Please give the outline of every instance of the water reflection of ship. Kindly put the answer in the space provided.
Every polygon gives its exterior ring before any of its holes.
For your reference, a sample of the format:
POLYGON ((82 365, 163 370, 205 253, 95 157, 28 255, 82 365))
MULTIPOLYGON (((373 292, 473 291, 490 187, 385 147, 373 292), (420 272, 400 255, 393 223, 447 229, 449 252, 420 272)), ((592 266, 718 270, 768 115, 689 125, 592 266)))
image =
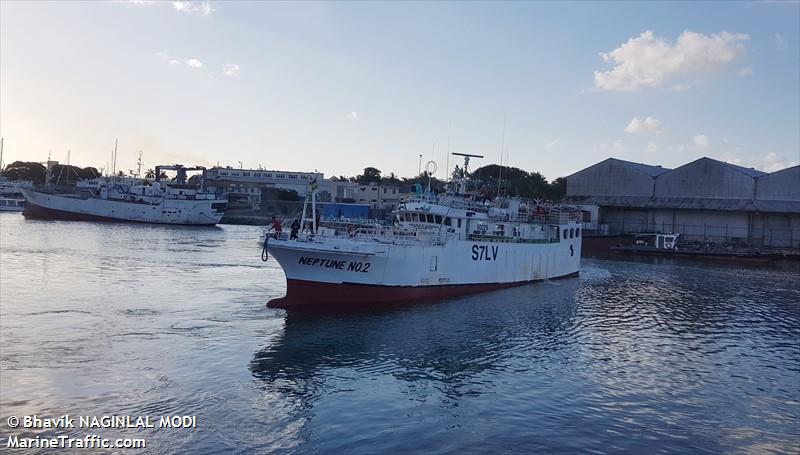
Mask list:
POLYGON ((283 332, 267 346, 256 353, 250 365, 252 374, 263 381, 269 391, 299 397, 315 397, 324 392, 343 370, 354 370, 357 377, 374 377, 387 375, 409 384, 426 383, 441 391, 447 399, 453 400, 466 395, 479 394, 490 375, 499 370, 518 369, 520 365, 511 365, 521 356, 531 361, 550 355, 564 346, 574 320, 575 306, 573 296, 580 281, 560 281, 557 286, 544 283, 505 290, 489 295, 467 297, 436 305, 422 304, 351 314, 287 313, 283 332), (496 301, 486 306, 486 298, 496 301))

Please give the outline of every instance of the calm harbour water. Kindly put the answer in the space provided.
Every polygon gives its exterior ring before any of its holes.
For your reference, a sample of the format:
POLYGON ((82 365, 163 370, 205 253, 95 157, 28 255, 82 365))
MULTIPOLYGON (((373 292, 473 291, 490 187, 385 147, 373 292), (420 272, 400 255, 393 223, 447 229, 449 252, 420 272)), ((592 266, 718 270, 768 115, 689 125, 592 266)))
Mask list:
POLYGON ((630 452, 637 453, 799 452, 800 444, 800 277, 796 264, 770 269, 667 261, 651 262, 584 260, 580 278, 538 284, 448 301, 342 314, 298 314, 265 308, 266 300, 283 295, 285 278, 274 259, 262 264, 256 244, 259 228, 242 226, 202 228, 25 220, 18 214, 0 212, 0 446, 9 435, 86 434, 85 430, 55 432, 11 430, 5 421, 9 415, 197 415, 197 430, 95 430, 104 437, 146 437, 148 448, 135 453, 387 453, 415 451, 434 453, 630 452))

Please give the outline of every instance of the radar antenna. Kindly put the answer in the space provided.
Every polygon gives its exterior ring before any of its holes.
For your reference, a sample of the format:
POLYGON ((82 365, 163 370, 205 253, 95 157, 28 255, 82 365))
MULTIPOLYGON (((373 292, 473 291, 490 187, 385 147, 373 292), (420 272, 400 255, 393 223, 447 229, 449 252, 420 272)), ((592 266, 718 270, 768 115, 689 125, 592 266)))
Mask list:
POLYGON ((453 182, 455 186, 455 191, 459 193, 467 193, 468 170, 469 162, 470 158, 485 158, 481 155, 469 154, 462 153, 452 152, 452 155, 461 156, 464 158, 464 162, 463 175, 456 176, 454 171, 453 182))
POLYGON ((484 158, 484 156, 480 155, 470 154, 466 154, 462 153, 452 152, 452 155, 460 156, 464 157, 464 169, 465 175, 468 171, 468 169, 469 161, 471 157, 478 158, 484 158))

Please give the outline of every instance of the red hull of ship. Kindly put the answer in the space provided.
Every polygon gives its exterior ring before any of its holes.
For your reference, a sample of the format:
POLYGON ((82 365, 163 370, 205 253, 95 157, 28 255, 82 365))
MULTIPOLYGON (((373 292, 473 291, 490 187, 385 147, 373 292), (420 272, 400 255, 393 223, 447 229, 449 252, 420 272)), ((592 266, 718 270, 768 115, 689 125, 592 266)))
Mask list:
MULTIPOLYGON (((425 286, 395 286, 367 285, 351 283, 325 283, 291 279, 287 279, 287 296, 271 300, 266 305, 271 308, 281 308, 286 309, 298 307, 327 307, 382 304, 421 301, 437 300, 519 286, 535 282, 531 281, 507 283, 425 286)), ((579 276, 577 272, 553 279, 560 279, 579 276)))

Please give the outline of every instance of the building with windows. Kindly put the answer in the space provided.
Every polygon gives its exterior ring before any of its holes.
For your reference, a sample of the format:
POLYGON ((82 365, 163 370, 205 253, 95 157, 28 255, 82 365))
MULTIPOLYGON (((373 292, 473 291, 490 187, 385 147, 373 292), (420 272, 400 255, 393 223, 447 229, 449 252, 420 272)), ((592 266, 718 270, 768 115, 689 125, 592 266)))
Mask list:
POLYGON ((331 202, 354 198, 354 194, 357 184, 350 182, 324 179, 324 174, 319 172, 305 172, 253 169, 213 168, 207 171, 206 177, 207 185, 211 190, 215 190, 225 194, 230 198, 246 202, 255 206, 261 202, 263 188, 271 188, 296 192, 300 197, 304 197, 310 188, 310 183, 315 180, 318 188, 317 196, 320 201, 331 202))
POLYGON ((268 187, 296 191, 300 196, 304 196, 309 187, 309 182, 315 179, 322 181, 324 177, 322 173, 316 172, 302 172, 256 169, 211 168, 207 171, 206 178, 209 187, 216 187, 222 190, 236 191, 249 194, 256 193, 249 188, 258 189, 268 187))
POLYGON ((684 240, 710 241, 715 243, 746 245, 754 247, 800 248, 800 165, 768 174, 763 172, 704 157, 674 169, 670 169, 611 158, 568 176, 565 202, 581 206, 584 212, 585 228, 600 234, 619 234, 643 232, 679 233, 684 240))
POLYGON ((400 203, 402 195, 400 185, 396 184, 385 184, 378 182, 371 182, 367 183, 356 183, 353 200, 359 204, 368 204, 372 210, 388 212, 396 209, 400 203))

